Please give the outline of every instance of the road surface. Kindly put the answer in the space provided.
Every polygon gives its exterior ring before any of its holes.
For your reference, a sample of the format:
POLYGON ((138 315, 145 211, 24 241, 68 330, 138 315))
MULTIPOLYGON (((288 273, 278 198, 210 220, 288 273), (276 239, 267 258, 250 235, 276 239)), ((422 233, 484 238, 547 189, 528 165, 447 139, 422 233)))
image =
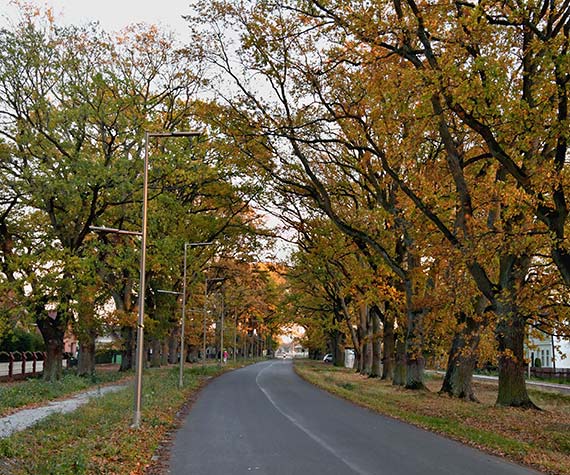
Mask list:
POLYGON ((202 391, 181 429, 176 433, 169 461, 169 473, 176 475, 235 475, 252 473, 272 475, 322 475, 327 474, 350 475, 354 474, 387 475, 479 475, 483 474, 504 475, 527 475, 539 473, 491 456, 431 433, 377 414, 330 395, 301 380, 293 371, 291 361, 279 360, 261 363, 228 373, 216 379, 202 391))

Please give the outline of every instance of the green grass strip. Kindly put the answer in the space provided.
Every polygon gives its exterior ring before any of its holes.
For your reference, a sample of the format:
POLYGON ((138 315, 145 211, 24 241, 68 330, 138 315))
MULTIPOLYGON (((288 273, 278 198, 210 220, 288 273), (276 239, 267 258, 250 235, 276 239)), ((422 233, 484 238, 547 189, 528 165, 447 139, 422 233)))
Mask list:
POLYGON ((52 415, 28 430, 18 433, 0 442, 0 475, 4 470, 12 475, 71 475, 94 474, 141 474, 149 463, 160 442, 177 423, 177 412, 206 379, 229 369, 230 365, 222 369, 217 366, 197 367, 185 370, 184 389, 178 388, 178 368, 153 369, 145 371, 143 385, 142 424, 138 430, 131 428, 133 405, 132 384, 118 392, 105 395, 90 402, 72 413, 52 415))
POLYGON ((115 382, 128 376, 133 373, 120 373, 117 371, 102 371, 91 377, 81 377, 71 372, 66 372, 63 376, 61 380, 53 382, 47 382, 40 379, 30 379, 25 381, 8 384, 0 385, 0 417, 14 411, 14 409, 46 402, 100 385, 115 382))

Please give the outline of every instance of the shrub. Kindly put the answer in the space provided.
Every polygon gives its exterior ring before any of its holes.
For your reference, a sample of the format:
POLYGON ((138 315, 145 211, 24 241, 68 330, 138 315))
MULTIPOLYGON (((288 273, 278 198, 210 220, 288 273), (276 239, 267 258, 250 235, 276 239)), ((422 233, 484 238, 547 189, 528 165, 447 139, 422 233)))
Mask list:
POLYGON ((42 337, 39 333, 33 332, 29 332, 21 328, 15 328, 5 335, 0 340, 0 351, 14 352, 18 351, 22 352, 27 351, 45 351, 45 345, 42 337))

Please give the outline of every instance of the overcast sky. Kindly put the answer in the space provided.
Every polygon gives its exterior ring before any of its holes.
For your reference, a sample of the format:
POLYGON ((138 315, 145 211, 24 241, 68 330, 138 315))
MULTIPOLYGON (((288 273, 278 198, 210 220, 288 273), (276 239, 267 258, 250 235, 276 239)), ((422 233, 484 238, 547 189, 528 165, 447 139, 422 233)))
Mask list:
MULTIPOLYGON (((69 24, 81 24, 96 20, 108 31, 118 30, 132 23, 143 22, 164 25, 177 32, 180 40, 184 40, 188 31, 187 22, 180 17, 190 12, 189 5, 195 0, 161 0, 157 1, 143 0, 40 0, 27 2, 41 6, 46 5, 52 8, 58 23, 69 24)), ((0 15, 2 24, 6 25, 6 19, 16 21, 18 17, 18 10, 10 0, 0 0, 0 15)))

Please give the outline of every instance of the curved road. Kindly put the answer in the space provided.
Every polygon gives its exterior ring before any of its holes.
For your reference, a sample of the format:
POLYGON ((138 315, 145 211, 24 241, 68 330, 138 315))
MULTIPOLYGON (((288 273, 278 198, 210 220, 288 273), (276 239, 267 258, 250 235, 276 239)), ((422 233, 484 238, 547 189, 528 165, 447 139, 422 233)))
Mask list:
POLYGON ((228 373, 216 379, 202 391, 181 429, 176 434, 169 462, 170 473, 176 475, 226 475, 255 473, 273 475, 369 474, 404 475, 458 475, 522 475, 539 473, 491 456, 431 433, 377 414, 330 395, 304 381, 293 372, 291 361, 281 360, 261 363, 228 373))

